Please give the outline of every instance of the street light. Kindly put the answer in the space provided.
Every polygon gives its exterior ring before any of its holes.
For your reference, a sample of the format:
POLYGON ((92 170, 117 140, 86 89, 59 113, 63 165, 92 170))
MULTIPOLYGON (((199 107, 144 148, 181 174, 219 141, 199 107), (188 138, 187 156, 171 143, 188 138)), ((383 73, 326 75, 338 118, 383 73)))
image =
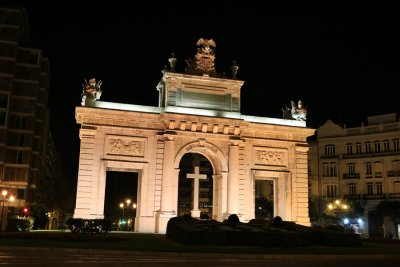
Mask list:
MULTIPOLYGON (((13 202, 15 199, 13 195, 10 195, 10 196, 7 200, 6 197, 8 195, 8 191, 7 190, 3 190, 1 194, 2 198, 2 207, 0 217, 0 231, 4 230, 3 229, 3 216, 5 203, 6 201, 11 202, 13 202)), ((7 213, 6 214, 7 216, 7 213)))
MULTIPOLYGON (((125 201, 121 202, 119 205, 119 206, 122 210, 122 218, 120 222, 121 228, 122 226, 125 227, 127 230, 129 227, 130 222, 129 213, 129 209, 131 202, 131 200, 129 199, 125 199, 125 201), (127 213, 127 220, 125 220, 125 208, 128 208, 127 213)), ((136 208, 136 204, 134 202, 133 205, 134 209, 136 208)))
POLYGON ((346 225, 346 223, 344 220, 345 216, 351 212, 350 205, 346 203, 343 200, 337 199, 329 203, 327 203, 327 207, 326 214, 337 221, 335 222, 337 223, 341 221, 343 221, 346 225))
POLYGON ((124 216, 125 218, 124 214, 124 210, 125 208, 124 203, 120 203, 119 206, 122 210, 122 218, 121 222, 123 225, 124 221, 124 216))

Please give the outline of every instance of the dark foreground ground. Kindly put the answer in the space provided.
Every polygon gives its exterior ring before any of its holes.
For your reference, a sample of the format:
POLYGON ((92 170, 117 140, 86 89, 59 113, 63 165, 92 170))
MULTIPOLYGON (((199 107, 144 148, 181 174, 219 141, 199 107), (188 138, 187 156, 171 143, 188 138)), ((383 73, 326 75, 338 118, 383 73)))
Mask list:
POLYGON ((270 248, 260 247, 217 246, 190 246, 179 243, 169 239, 164 234, 142 234, 130 232, 115 232, 107 234, 74 234, 69 232, 53 231, 34 231, 30 232, 10 233, 4 232, 0 232, 0 246, 15 247, 34 247, 63 248, 82 249, 105 250, 131 251, 168 252, 222 253, 230 253, 234 254, 238 253, 253 254, 310 254, 333 255, 342 254, 357 255, 361 254, 368 255, 375 254, 396 255, 400 255, 400 240, 365 240, 361 246, 353 247, 337 247, 317 246, 295 247, 274 247, 270 248))

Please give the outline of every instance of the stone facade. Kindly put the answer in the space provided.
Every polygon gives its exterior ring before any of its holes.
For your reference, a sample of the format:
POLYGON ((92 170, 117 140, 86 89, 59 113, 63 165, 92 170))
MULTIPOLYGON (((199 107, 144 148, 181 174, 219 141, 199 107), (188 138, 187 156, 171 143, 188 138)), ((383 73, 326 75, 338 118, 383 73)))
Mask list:
MULTIPOLYGON (((364 212, 361 225, 364 237, 370 235, 383 237, 383 221, 379 222, 374 219, 371 213, 382 200, 398 201, 400 197, 400 124, 397 120, 396 113, 367 117, 368 124, 360 127, 347 128, 334 123, 329 120, 317 130, 318 136, 316 140, 310 143, 309 158, 309 166, 310 190, 311 198, 319 208, 317 207, 321 214, 325 209, 327 203, 338 198, 345 199, 362 206, 364 212)), ((399 229, 391 224, 386 226, 386 235, 398 236, 399 229)))
POLYGON ((243 81, 202 76, 165 72, 157 88, 160 94, 159 107, 153 107, 111 103, 96 101, 90 106, 76 107, 76 122, 81 125, 80 134, 81 144, 76 207, 74 217, 81 218, 102 218, 104 210, 106 170, 138 172, 138 193, 135 231, 153 233, 165 233, 168 220, 177 215, 179 162, 186 153, 199 153, 209 160, 213 169, 213 207, 212 218, 221 221, 231 214, 237 214, 242 222, 247 222, 255 217, 255 199, 254 194, 255 180, 272 180, 274 184, 274 216, 280 216, 286 220, 309 226, 308 203, 307 154, 308 147, 306 138, 314 133, 313 129, 307 128, 304 121, 300 121, 247 116, 240 114, 240 91, 243 81))

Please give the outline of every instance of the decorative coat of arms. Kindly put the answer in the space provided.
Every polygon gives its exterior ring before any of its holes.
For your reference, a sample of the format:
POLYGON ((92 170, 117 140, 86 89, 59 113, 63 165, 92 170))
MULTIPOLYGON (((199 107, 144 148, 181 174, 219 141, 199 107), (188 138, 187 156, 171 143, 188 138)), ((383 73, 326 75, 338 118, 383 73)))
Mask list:
POLYGON ((207 76, 211 76, 215 77, 217 74, 214 66, 215 56, 213 48, 217 47, 215 43, 212 39, 206 39, 200 38, 197 43, 197 52, 195 56, 193 62, 193 59, 186 59, 187 66, 186 71, 187 73, 207 76))

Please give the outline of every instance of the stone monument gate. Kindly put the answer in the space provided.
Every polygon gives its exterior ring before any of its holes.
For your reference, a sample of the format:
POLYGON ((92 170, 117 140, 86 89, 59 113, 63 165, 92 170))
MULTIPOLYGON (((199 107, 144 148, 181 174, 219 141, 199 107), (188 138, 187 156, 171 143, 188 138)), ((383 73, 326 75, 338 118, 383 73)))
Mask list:
MULTIPOLYGON (((273 180, 274 194, 274 216, 279 216, 283 219, 305 225, 310 225, 308 210, 307 137, 313 134, 314 130, 306 127, 305 121, 248 116, 240 114, 240 90, 244 82, 236 79, 218 78, 207 75, 181 74, 166 70, 157 88, 159 92, 159 106, 155 107, 112 103, 97 101, 86 101, 86 106, 76 107, 76 122, 81 125, 80 134, 81 141, 75 218, 104 218, 106 171, 138 172, 137 210, 135 221, 135 231, 151 233, 165 233, 168 219, 177 216, 178 204, 178 187, 179 165, 182 158, 186 153, 199 153, 210 161, 213 171, 213 199, 212 218, 221 221, 231 214, 237 214, 242 222, 247 222, 255 217, 255 181, 260 180, 273 180)), ((197 218, 200 214, 199 210, 193 210, 191 215, 197 218)))

